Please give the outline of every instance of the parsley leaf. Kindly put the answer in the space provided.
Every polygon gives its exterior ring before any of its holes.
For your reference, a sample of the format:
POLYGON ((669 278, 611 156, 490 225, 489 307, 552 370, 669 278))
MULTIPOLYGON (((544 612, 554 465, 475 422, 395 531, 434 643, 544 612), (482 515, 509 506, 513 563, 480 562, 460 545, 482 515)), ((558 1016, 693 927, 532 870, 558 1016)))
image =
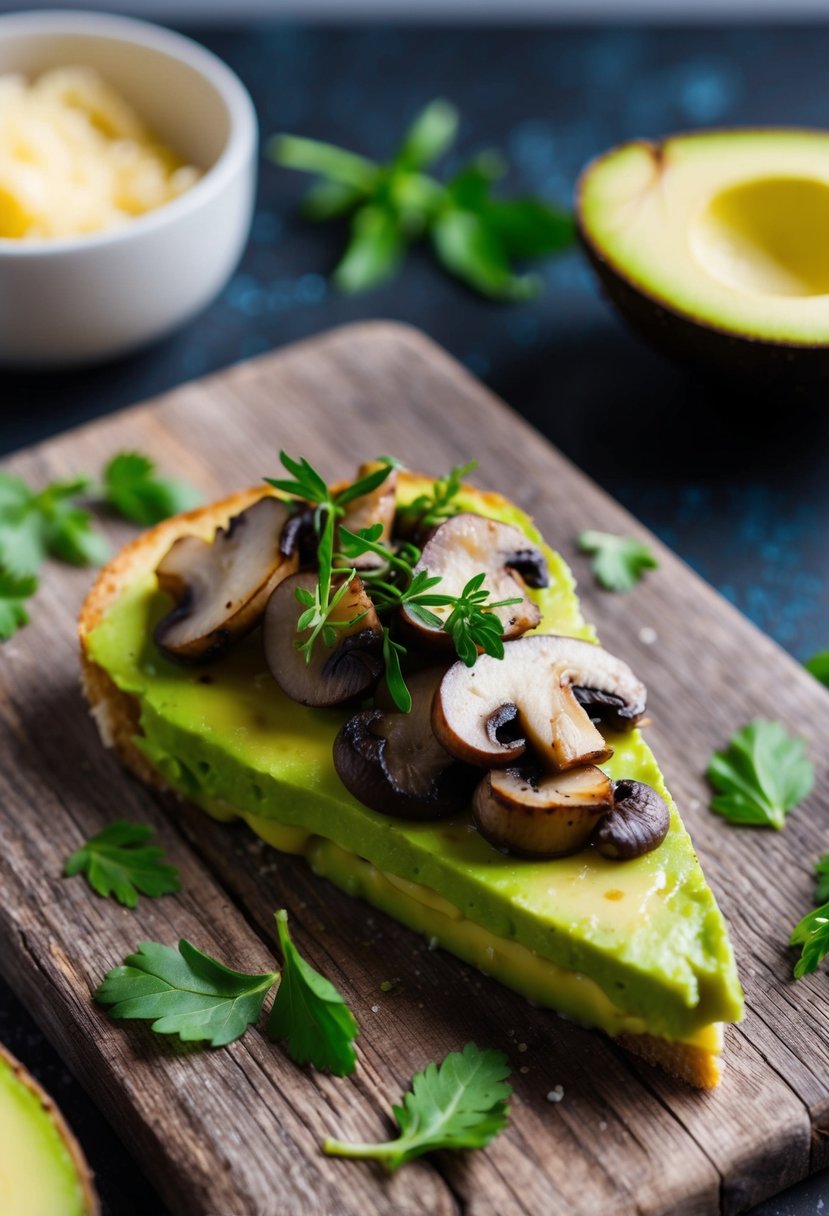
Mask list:
POLYGON ((513 260, 547 256, 570 246, 574 237, 571 217, 539 200, 528 198, 505 200, 492 197, 493 184, 506 173, 506 166, 496 154, 481 154, 446 183, 428 172, 430 166, 452 147, 460 120, 455 106, 438 98, 425 107, 405 133, 396 154, 382 164, 327 143, 285 135, 278 136, 268 145, 272 160, 284 167, 314 174, 318 177, 305 198, 304 213, 316 221, 351 216, 350 240, 332 278, 342 292, 363 291, 389 279, 398 270, 411 243, 428 235, 436 256, 445 269, 485 296, 506 300, 527 298, 539 289, 538 278, 514 271, 513 260))
POLYGON ((803 739, 789 736, 779 722, 757 719, 733 734, 726 750, 713 754, 707 773, 708 779, 719 793, 712 801, 712 809, 734 824, 771 826, 777 829, 784 828, 786 814, 807 796, 813 785, 814 769, 806 754, 803 739))
POLYGON ((804 667, 818 680, 825 685, 829 686, 829 650, 825 650, 817 653, 804 663, 804 667))
POLYGON ((12 574, 20 577, 36 575, 41 564, 48 553, 76 565, 99 564, 105 560, 109 551, 104 538, 94 530, 89 513, 78 505, 78 497, 90 488, 90 479, 85 477, 52 483, 39 492, 32 491, 21 479, 0 473, 0 564, 12 574))
POLYGON ((275 916, 284 963, 281 982, 268 1020, 267 1033, 272 1040, 284 1042, 291 1058, 299 1064, 312 1063, 318 1070, 326 1070, 337 1076, 348 1075, 354 1071, 357 1056, 352 1043, 358 1032, 356 1020, 333 984, 310 966, 300 955, 289 934, 287 913, 283 908, 275 916))
POLYGON ((807 914, 796 926, 790 938, 790 946, 801 946, 801 956, 794 968, 794 976, 798 979, 806 974, 814 972, 829 952, 829 902, 807 914))
POLYGON ((151 826, 125 821, 118 821, 108 825, 68 858, 64 868, 64 875, 70 877, 83 872, 91 888, 102 897, 114 896, 117 901, 128 908, 137 907, 139 893, 154 897, 178 891, 180 887, 180 877, 176 868, 164 862, 163 849, 145 844, 153 834, 151 826))
POLYGON ((814 902, 817 904, 823 904, 829 902, 829 854, 823 854, 815 865, 815 873, 818 881, 814 893, 814 902))
POLYGON ((657 568, 658 562, 645 543, 636 539, 593 530, 588 530, 581 533, 578 539, 579 548, 586 553, 593 554, 592 569, 600 585, 607 590, 617 592, 627 592, 637 583, 646 569, 657 568))
POLYGON ((247 974, 231 970, 182 939, 176 949, 156 943, 144 943, 119 966, 110 971, 95 993, 96 1002, 109 1006, 113 1018, 152 1020, 151 1030, 160 1034, 178 1034, 183 1041, 208 1041, 214 1048, 233 1042, 259 1017, 266 995, 279 979, 279 973, 247 974))
POLYGON ((389 1172, 425 1153, 441 1149, 466 1149, 484 1147, 507 1125, 509 1112, 507 1102, 512 1090, 505 1082, 509 1069, 505 1055, 496 1049, 482 1051, 473 1043, 468 1043, 461 1052, 450 1053, 439 1066, 431 1062, 424 1071, 415 1075, 401 1105, 393 1108, 399 1128, 398 1138, 384 1143, 368 1144, 350 1144, 328 1138, 323 1145, 324 1152, 333 1156, 379 1160, 389 1172))
POLYGON ((105 466, 103 486, 105 501, 126 518, 141 525, 149 526, 180 512, 188 510, 199 503, 199 495, 189 485, 177 480, 162 478, 156 475, 154 462, 147 456, 134 452, 121 452, 105 466))
POLYGON ((0 568, 0 640, 7 640, 21 627, 27 623, 29 619, 25 601, 34 594, 37 588, 37 579, 33 576, 19 576, 0 568))

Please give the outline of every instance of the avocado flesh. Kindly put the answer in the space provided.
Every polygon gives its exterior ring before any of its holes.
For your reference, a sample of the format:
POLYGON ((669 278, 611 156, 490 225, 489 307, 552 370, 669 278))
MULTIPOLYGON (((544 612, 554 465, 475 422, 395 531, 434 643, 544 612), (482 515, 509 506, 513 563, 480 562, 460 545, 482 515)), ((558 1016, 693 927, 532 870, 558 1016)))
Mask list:
POLYGON ((588 166, 578 187, 579 231, 611 294, 636 320, 635 307, 613 290, 613 277, 652 301, 702 326, 759 342, 810 347, 829 344, 829 247, 824 236, 829 226, 829 133, 782 129, 692 133, 656 143, 637 141, 619 146, 588 166))
MULTIPOLYGON (((108 672, 118 687, 140 699, 141 748, 174 789, 222 817, 240 814, 277 847, 305 854, 320 872, 376 903, 359 859, 399 884, 387 910, 467 958, 459 941, 421 925, 424 889, 451 922, 459 916, 494 936, 503 954, 513 942, 577 977, 567 1001, 556 999, 552 985, 545 1003, 612 1033, 646 1032, 685 1041, 715 1022, 740 1018, 742 996, 724 923, 674 806, 669 836, 657 851, 629 863, 610 862, 591 848, 569 858, 539 862, 508 858, 490 847, 472 828, 469 813, 428 824, 397 820, 363 807, 340 784, 331 759, 333 740, 348 711, 307 709, 285 698, 265 668, 259 635, 253 634, 217 665, 197 670, 176 667, 161 656, 151 640, 154 624, 168 608, 151 574, 136 582, 114 603, 88 641, 90 657, 108 672), (324 842, 332 842, 340 852, 326 855, 324 842)), ((582 619, 569 570, 558 555, 547 549, 552 585, 531 593, 544 614, 539 630, 594 638, 582 619)), ((638 731, 610 737, 616 753, 605 768, 612 777, 633 777, 650 783, 671 801, 652 755, 638 731)), ((469 497, 462 506, 517 525, 537 544, 541 540, 528 517, 495 495, 469 497)), ((489 973, 521 991, 511 968, 493 954, 489 973)))
POLYGON ((76 1161, 37 1088, 27 1082, 25 1073, 0 1051, 0 1212, 5 1216, 85 1216, 89 1211, 87 1192, 76 1161))

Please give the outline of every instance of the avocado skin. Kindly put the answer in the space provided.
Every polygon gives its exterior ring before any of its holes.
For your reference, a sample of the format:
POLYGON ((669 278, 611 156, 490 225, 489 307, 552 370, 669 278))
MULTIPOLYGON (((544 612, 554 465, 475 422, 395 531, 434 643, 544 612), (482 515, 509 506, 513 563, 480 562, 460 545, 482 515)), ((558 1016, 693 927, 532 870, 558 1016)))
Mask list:
POLYGON ((829 372, 829 346, 773 342, 716 328, 704 321, 697 321, 671 308, 632 284, 601 252, 586 233, 578 209, 576 229, 580 245, 598 279, 604 295, 632 330, 663 354, 726 378, 756 386, 796 388, 802 391, 825 385, 829 372))

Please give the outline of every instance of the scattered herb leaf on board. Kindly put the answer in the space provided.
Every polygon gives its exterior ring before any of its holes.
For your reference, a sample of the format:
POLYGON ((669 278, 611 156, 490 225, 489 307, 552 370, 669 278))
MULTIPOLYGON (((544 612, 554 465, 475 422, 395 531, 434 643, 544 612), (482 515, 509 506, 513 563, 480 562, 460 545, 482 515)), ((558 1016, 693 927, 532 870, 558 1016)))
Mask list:
POLYGON ((15 575, 8 571, 0 568, 0 640, 8 640, 18 629, 27 623, 29 619, 26 602, 37 590, 37 577, 15 575))
POLYGON ((805 668, 817 679, 825 685, 829 686, 829 650, 825 650, 817 653, 804 663, 805 668))
POLYGON ((102 897, 112 896, 125 907, 137 907, 139 893, 153 898, 180 890, 180 877, 177 869, 166 862, 161 848, 147 844, 154 831, 149 825, 124 821, 117 821, 108 825, 69 857, 64 868, 65 876, 70 877, 83 872, 91 888, 102 897))
POLYGON ((439 1065, 432 1063, 412 1078, 411 1088, 404 1096, 401 1105, 393 1108, 400 1134, 392 1141, 370 1144, 350 1144, 328 1138, 322 1147, 327 1154, 340 1157, 378 1160, 390 1172, 426 1153, 441 1149, 468 1149, 484 1147, 507 1125, 509 1113, 507 1102, 512 1091, 505 1082, 510 1070, 505 1055, 497 1050, 481 1050, 473 1043, 468 1043, 461 1052, 450 1053, 439 1065))
POLYGON ((794 976, 798 979, 804 975, 814 972, 829 952, 829 902, 806 915, 795 928, 790 939, 790 946, 801 946, 801 956, 794 968, 794 976))
POLYGON ((265 998, 279 978, 279 972, 251 974, 234 971, 200 951, 183 938, 176 949, 157 943, 144 943, 119 966, 110 971, 95 993, 96 1002, 109 1006, 113 1018, 151 1020, 153 1031, 160 1034, 178 1034, 183 1041, 206 1041, 215 1048, 237 1040, 260 1015, 265 998))
POLYGON ((814 903, 819 904, 829 902, 829 854, 823 854, 815 865, 815 874, 818 881, 814 893, 814 903))
POLYGON ((177 1034, 185 1041, 206 1041, 215 1047, 236 1041, 260 1016, 266 996, 275 985, 279 985, 267 1026, 269 1038, 284 1042, 292 1059, 341 1076, 354 1071, 356 1056, 352 1043, 358 1032, 357 1023, 334 986, 303 959, 288 934, 286 911, 275 914, 284 963, 283 972, 252 974, 235 971, 198 950, 186 940, 180 940, 177 949, 157 943, 143 943, 123 964, 110 971, 94 995, 97 1002, 109 1006, 113 1018, 151 1020, 154 1033, 177 1034))
POLYGON ((658 561, 644 542, 636 539, 593 530, 588 530, 581 533, 578 539, 579 548, 584 552, 593 555, 592 568, 598 583, 607 590, 615 592, 626 592, 632 589, 647 569, 658 568, 658 561))
POLYGON ((121 452, 104 467, 103 486, 105 501, 127 519, 144 526, 153 525, 173 515, 193 508, 199 503, 199 496, 191 486, 179 480, 158 477, 154 463, 148 456, 135 452, 121 452))
POLYGON ((358 1025, 353 1015, 334 985, 303 959, 290 937, 287 912, 283 909, 276 913, 276 923, 284 962, 281 980, 268 1021, 267 1030, 270 1038, 284 1043, 289 1055, 298 1064, 310 1063, 319 1070, 326 1070, 337 1076, 346 1076, 354 1071, 357 1056, 352 1042, 358 1033, 358 1025))
POLYGON ((789 736, 780 722, 756 719, 735 733, 724 751, 713 753, 707 773, 708 780, 718 792, 712 801, 712 809, 733 824, 783 828, 787 814, 809 794, 814 780, 814 769, 806 754, 805 744, 801 738, 789 736))

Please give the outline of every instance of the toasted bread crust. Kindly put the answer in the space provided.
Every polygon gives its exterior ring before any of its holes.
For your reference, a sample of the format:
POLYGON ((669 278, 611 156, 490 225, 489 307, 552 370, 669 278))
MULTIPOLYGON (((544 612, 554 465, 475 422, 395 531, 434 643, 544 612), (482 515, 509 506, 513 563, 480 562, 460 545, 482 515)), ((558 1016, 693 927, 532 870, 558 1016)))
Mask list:
MULTIPOLYGON (((83 688, 105 746, 113 748, 123 764, 143 781, 157 788, 166 789, 166 781, 135 744, 140 708, 136 698, 118 688, 105 670, 92 661, 88 648, 88 637, 100 622, 108 609, 135 578, 151 572, 175 540, 184 535, 197 534, 209 540, 217 528, 226 524, 230 518, 270 492, 266 485, 241 491, 217 502, 168 519, 139 536, 127 545, 102 569, 81 610, 78 629, 81 652, 81 675, 83 688)), ((648 1035, 626 1035, 615 1040, 629 1051, 695 1087, 706 1089, 716 1087, 720 1078, 720 1064, 717 1056, 698 1047, 672 1042, 648 1035)), ((503 502, 502 497, 465 486, 465 492, 484 501, 503 502)), ((401 471, 400 480, 416 479, 416 475, 401 471)))

